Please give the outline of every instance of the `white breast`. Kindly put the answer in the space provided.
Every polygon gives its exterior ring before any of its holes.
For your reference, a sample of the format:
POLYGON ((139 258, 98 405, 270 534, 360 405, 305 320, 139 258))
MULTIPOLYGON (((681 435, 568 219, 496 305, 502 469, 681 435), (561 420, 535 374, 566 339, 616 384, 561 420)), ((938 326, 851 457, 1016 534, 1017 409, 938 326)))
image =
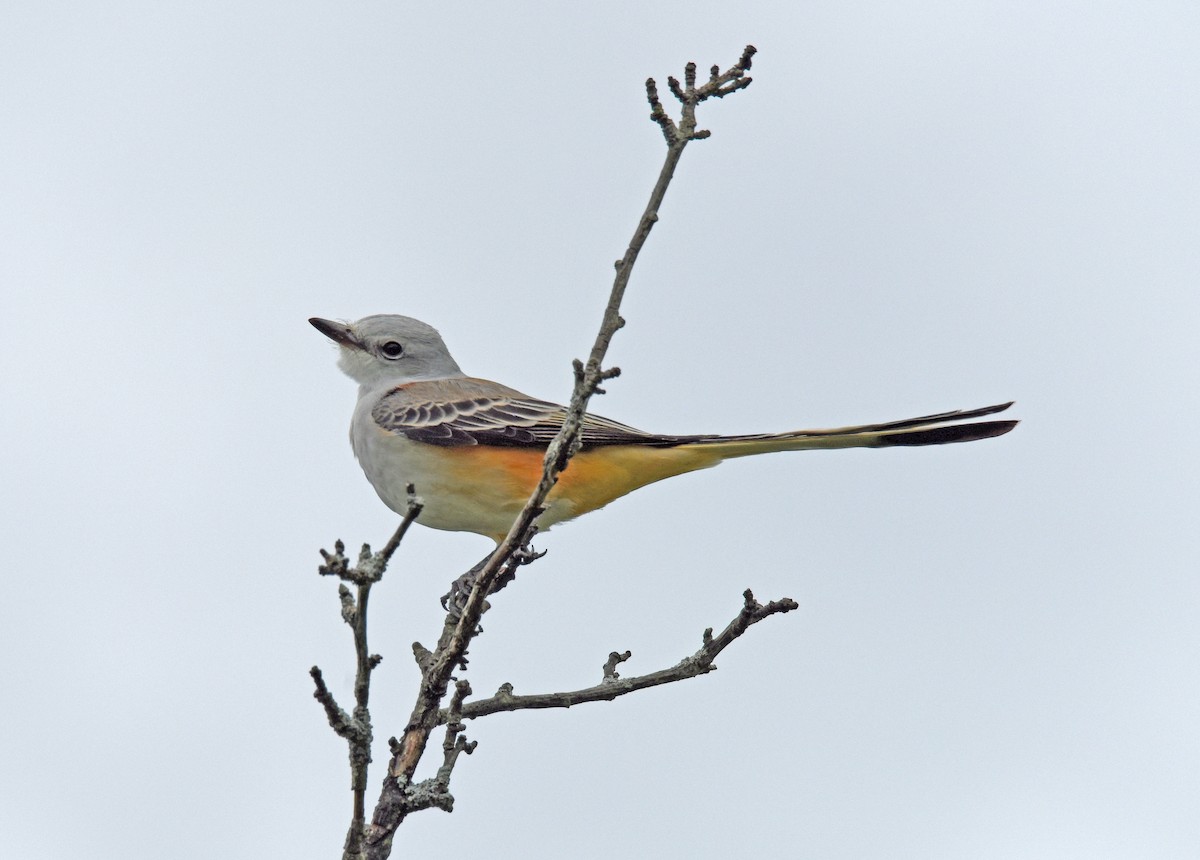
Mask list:
POLYGON ((410 440, 402 435, 385 431, 376 424, 370 413, 384 391, 361 395, 349 430, 352 448, 366 476, 383 502, 394 511, 402 515, 407 511, 409 483, 413 486, 425 505, 417 521, 422 525, 444 530, 473 532, 491 537, 508 531, 521 505, 509 511, 489 484, 488 475, 476 475, 469 481, 452 480, 445 458, 454 457, 454 450, 410 440))

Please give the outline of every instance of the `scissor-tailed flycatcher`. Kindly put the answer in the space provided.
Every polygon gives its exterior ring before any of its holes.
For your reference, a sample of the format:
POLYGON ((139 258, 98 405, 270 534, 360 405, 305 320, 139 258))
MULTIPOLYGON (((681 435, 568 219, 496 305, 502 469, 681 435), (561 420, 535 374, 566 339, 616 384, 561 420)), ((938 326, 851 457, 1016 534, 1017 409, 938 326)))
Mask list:
MULTIPOLYGON (((401 515, 407 510, 407 484, 413 484, 425 503, 418 522, 437 529, 474 532, 501 542, 540 478, 545 450, 562 425, 566 408, 530 397, 498 383, 464 375, 435 329, 417 319, 396 315, 375 315, 347 324, 312 317, 311 324, 341 346, 339 367, 360 385, 350 433, 354 453, 382 501, 401 515)), ((930 445, 986 439, 1009 432, 1018 423, 1012 419, 965 423, 1007 409, 1012 403, 871 425, 734 436, 650 434, 593 414, 584 415, 581 449, 560 476, 537 523, 543 529, 597 509, 642 486, 683 473, 713 466, 728 458, 791 450, 930 445)))

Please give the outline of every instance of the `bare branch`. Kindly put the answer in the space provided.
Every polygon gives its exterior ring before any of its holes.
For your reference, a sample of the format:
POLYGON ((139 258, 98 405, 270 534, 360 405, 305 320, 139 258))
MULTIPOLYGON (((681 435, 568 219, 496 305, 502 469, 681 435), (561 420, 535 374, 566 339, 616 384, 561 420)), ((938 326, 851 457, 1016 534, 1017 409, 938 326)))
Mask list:
POLYGON ((622 653, 615 652, 611 652, 608 659, 603 666, 603 681, 612 681, 616 680, 620 677, 615 668, 620 664, 631 659, 632 653, 629 649, 622 653))
POLYGON ((413 642, 411 647, 417 664, 423 674, 427 669, 432 658, 432 653, 419 642, 413 642))
POLYGON ((324 562, 318 569, 319 574, 336 576, 344 581, 359 585, 376 582, 381 579, 389 562, 409 528, 423 510, 423 500, 415 494, 414 484, 407 484, 408 504, 405 514, 396 530, 383 549, 378 553, 372 553, 369 544, 363 544, 359 554, 358 567, 351 567, 344 553, 345 547, 341 539, 335 540, 335 550, 332 554, 323 549, 319 550, 324 562))
POLYGON ((351 567, 344 553, 344 545, 340 539, 336 541, 334 554, 320 550, 324 563, 319 568, 320 575, 334 575, 345 581, 338 586, 342 618, 351 627, 356 651, 355 706, 352 717, 339 707, 325 684, 320 669, 314 666, 310 671, 316 686, 315 696, 324 706, 331 728, 348 743, 353 799, 352 818, 344 845, 344 860, 357 860, 362 854, 365 819, 365 797, 373 736, 369 707, 371 673, 383 659, 380 655, 369 653, 367 638, 368 602, 372 585, 380 580, 408 529, 421 512, 423 506, 411 483, 408 487, 409 504, 401 523, 382 551, 374 554, 365 543, 360 552, 357 567, 351 567), (357 599, 347 586, 346 581, 357 586, 357 599))
POLYGON ((396 531, 383 549, 374 560, 376 564, 380 565, 379 575, 382 576, 383 571, 400 544, 407 531, 416 520, 422 511, 424 504, 422 499, 416 495, 415 486, 410 483, 406 485, 407 503, 406 513, 396 531))
MULTIPOLYGON (((475 701, 461 706, 461 719, 474 719, 500 712, 530 709, 566 708, 587 702, 608 701, 639 690, 696 677, 715 670, 714 659, 752 625, 772 615, 785 613, 799 608, 797 602, 787 597, 764 605, 755 600, 751 591, 747 589, 744 593, 744 605, 738 614, 715 639, 710 628, 703 633, 701 648, 672 667, 636 677, 621 678, 615 670, 617 665, 629 659, 630 652, 612 652, 604 665, 603 680, 598 685, 568 692, 526 695, 515 695, 511 684, 505 684, 490 698, 475 701)), ((454 718, 450 709, 439 714, 440 721, 446 722, 454 718)))
POLYGON ((448 791, 450 777, 460 753, 472 754, 478 743, 474 741, 468 742, 464 734, 465 728, 462 711, 464 699, 472 693, 470 685, 466 680, 458 680, 456 684, 456 690, 453 696, 447 714, 445 738, 443 742, 443 762, 435 779, 448 791))
MULTIPOLYGON (((662 105, 657 91, 656 84, 653 78, 648 78, 645 84, 648 100, 652 108, 650 118, 659 125, 668 146, 672 145, 676 138, 676 127, 674 122, 666 112, 662 105)), ((669 77, 668 81, 669 85, 674 79, 669 77)))
POLYGON ((708 130, 696 130, 695 108, 698 104, 710 98, 722 98, 748 86, 753 80, 745 74, 750 70, 756 49, 752 45, 746 47, 738 62, 724 73, 720 73, 718 65, 711 68, 709 80, 700 87, 696 87, 696 65, 690 62, 686 67, 683 87, 675 77, 668 77, 668 88, 682 106, 681 118, 678 126, 671 120, 663 108, 658 95, 655 81, 651 78, 646 81, 647 96, 652 109, 651 119, 659 124, 669 147, 695 140, 704 139, 712 135, 708 130))
POLYGON ((679 81, 673 76, 668 76, 668 87, 672 94, 682 103, 686 102, 686 97, 684 91, 681 87, 679 81))
MULTIPOLYGON (((685 144, 708 135, 695 130, 695 106, 711 96, 723 96, 750 83, 744 76, 755 49, 748 47, 734 67, 696 89, 694 63, 686 69, 684 90, 675 81, 671 90, 682 103, 682 120, 677 126, 663 109, 652 79, 647 81, 647 96, 652 108, 651 118, 661 127, 668 146, 665 162, 624 256, 616 264, 616 275, 598 333, 586 363, 575 363, 576 381, 561 429, 546 449, 541 479, 508 532, 491 556, 468 576, 473 582, 464 600, 452 595, 442 635, 431 655, 415 652, 423 671, 419 694, 402 737, 392 747, 392 756, 372 821, 363 834, 364 855, 373 860, 389 857, 396 828, 410 811, 431 806, 445 807, 448 792, 440 793, 436 780, 413 785, 413 777, 433 730, 442 721, 441 702, 445 697, 452 672, 465 664, 468 646, 479 631, 479 621, 487 606, 485 598, 496 590, 498 583, 510 581, 521 561, 513 561, 528 547, 547 497, 572 455, 579 449, 581 424, 589 399, 600 390, 600 383, 617 375, 617 368, 605 369, 602 364, 613 336, 625 323, 618 312, 636 260, 649 235, 685 144)), ((365 615, 360 597, 359 616, 365 615)), ((360 559, 359 570, 368 566, 360 559)))
MULTIPOLYGON (((463 701, 472 691, 467 680, 458 680, 447 714, 445 737, 443 743, 443 762, 434 777, 409 786, 404 792, 404 799, 408 814, 428 808, 437 808, 447 812, 453 812, 454 799, 449 789, 451 775, 460 755, 473 753, 479 743, 467 740, 461 712, 463 701)), ((400 743, 393 737, 389 742, 394 754, 398 751, 400 743)))
POLYGON ((346 738, 350 738, 356 729, 350 716, 337 703, 334 697, 325 684, 321 670, 317 666, 313 666, 310 670, 316 689, 313 695, 324 707, 330 725, 339 736, 346 738))

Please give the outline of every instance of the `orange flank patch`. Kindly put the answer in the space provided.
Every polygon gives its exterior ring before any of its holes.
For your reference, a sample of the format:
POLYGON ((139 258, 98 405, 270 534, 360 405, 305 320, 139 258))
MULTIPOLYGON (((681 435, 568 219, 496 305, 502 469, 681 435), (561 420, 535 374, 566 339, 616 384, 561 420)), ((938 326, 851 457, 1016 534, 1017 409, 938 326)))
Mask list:
POLYGON ((696 447, 655 448, 645 446, 621 445, 600 447, 579 453, 572 459, 549 497, 551 504, 560 497, 573 507, 571 518, 596 509, 638 488, 663 479, 717 464, 722 458, 714 452, 696 447))
MULTIPOLYGON (((581 452, 572 459, 548 497, 548 509, 540 521, 546 526, 565 521, 597 509, 638 488, 669 477, 714 465, 723 459, 717 452, 694 446, 663 448, 632 445, 601 446, 581 452)), ((489 508, 509 525, 540 478, 544 451, 536 449, 472 446, 446 450, 445 465, 451 466, 446 477, 458 484, 457 491, 470 486, 475 504, 489 508)))

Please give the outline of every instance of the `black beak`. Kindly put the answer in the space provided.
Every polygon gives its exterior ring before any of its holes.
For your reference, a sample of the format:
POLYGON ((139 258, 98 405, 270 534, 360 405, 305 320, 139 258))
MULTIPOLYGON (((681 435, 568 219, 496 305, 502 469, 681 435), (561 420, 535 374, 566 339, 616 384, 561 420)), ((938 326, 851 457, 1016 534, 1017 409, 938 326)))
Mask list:
POLYGON ((317 330, 340 345, 360 350, 364 348, 360 341, 356 338, 348 325, 316 317, 308 319, 317 330))

